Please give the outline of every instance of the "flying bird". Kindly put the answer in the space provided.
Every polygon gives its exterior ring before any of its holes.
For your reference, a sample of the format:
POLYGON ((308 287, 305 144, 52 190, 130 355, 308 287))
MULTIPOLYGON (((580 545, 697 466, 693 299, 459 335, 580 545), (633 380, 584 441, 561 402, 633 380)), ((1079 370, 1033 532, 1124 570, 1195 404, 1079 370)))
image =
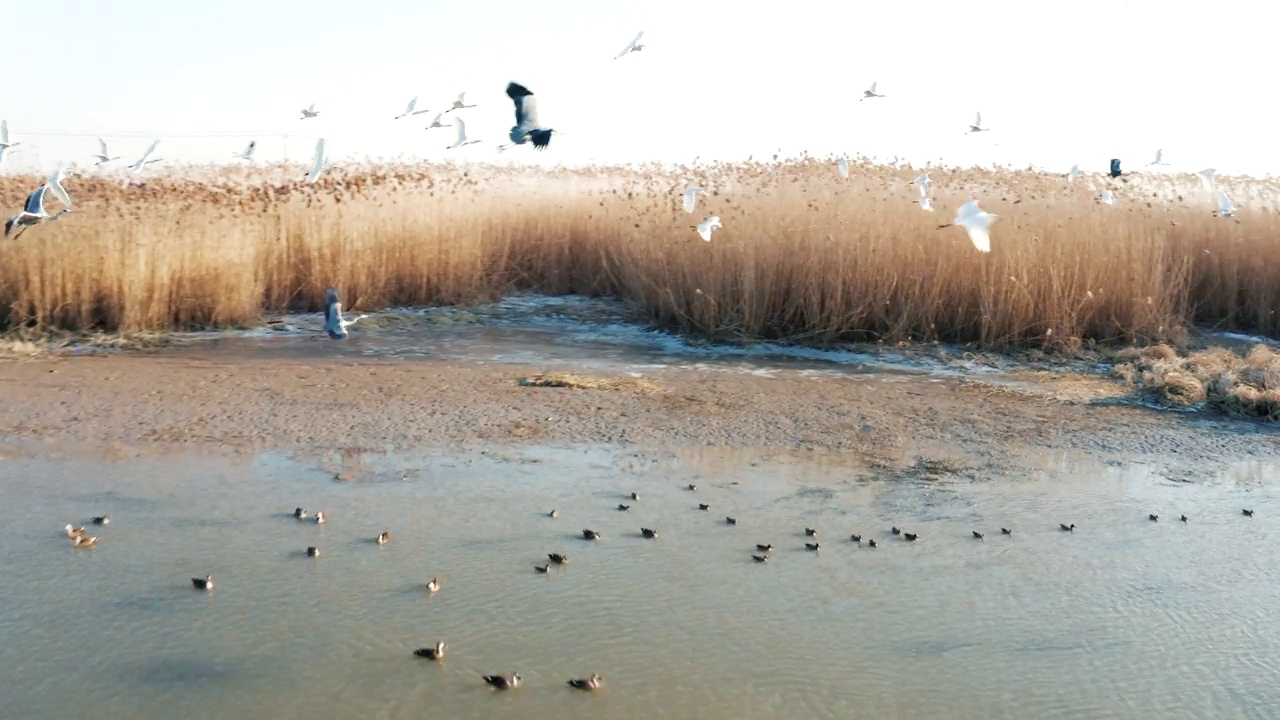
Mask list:
POLYGON ((325 139, 321 138, 317 140, 315 148, 312 168, 304 181, 308 184, 314 184, 318 179, 324 169, 326 164, 325 149, 325 139))
POLYGON ((254 153, 256 149, 256 140, 252 140, 241 153, 233 153, 233 156, 240 159, 252 161, 254 153))
POLYGON ((429 112, 429 109, 415 110, 418 98, 416 96, 409 101, 405 110, 401 115, 397 116, 392 119, 398 119, 414 115, 423 114, 429 112))
POLYGON ((451 112, 455 110, 476 107, 474 104, 470 105, 465 104, 464 99, 465 95, 465 91, 459 93, 457 99, 453 101, 452 106, 444 112, 451 112))
POLYGON ((837 160, 837 169, 842 178, 848 178, 849 174, 849 162, 847 158, 842 157, 837 160))
POLYGON ((2 161, 7 151, 12 148, 22 144, 20 143, 14 143, 10 141, 8 126, 6 120, 0 120, 0 161, 2 161))
MULTIPOLYGON (((12 233, 14 228, 19 228, 13 240, 18 239, 27 228, 48 221, 55 221, 65 214, 72 212, 68 197, 63 209, 53 216, 49 215, 44 206, 45 194, 51 190, 51 183, 46 183, 29 195, 22 211, 5 222, 4 234, 6 238, 12 233)), ((59 193, 60 199, 66 196, 65 189, 59 193)))
POLYGON ((95 164, 100 165, 120 158, 118 156, 110 156, 108 152, 107 145, 104 140, 98 137, 99 149, 99 153, 94 156, 97 162, 95 164))
POLYGON ((1151 166, 1156 166, 1167 165, 1169 164, 1162 161, 1162 149, 1157 149, 1156 153, 1155 158, 1152 162, 1147 165, 1151 166))
POLYGON ((869 98, 886 97, 882 94, 877 94, 876 91, 877 83, 873 82, 869 89, 865 90, 863 96, 860 100, 860 102, 869 98))
POLYGON ((984 253, 990 253, 990 238, 989 231, 991 222, 999 216, 981 210, 976 200, 970 200, 958 209, 954 222, 938 226, 939 229, 954 226, 962 227, 967 231, 970 239, 977 250, 984 253))
POLYGON ((506 93, 513 101, 515 108, 516 125, 511 128, 509 135, 514 144, 524 144, 527 140, 531 141, 535 149, 540 150, 545 149, 551 140, 554 129, 541 127, 537 117, 537 102, 532 92, 520 84, 510 81, 506 88, 506 93))
MULTIPOLYGON (((462 118, 458 117, 456 120, 457 134, 457 139, 453 145, 447 147, 446 149, 453 149, 467 145, 474 144, 480 142, 479 140, 468 140, 466 136, 466 125, 462 118)), ((549 139, 549 130, 548 137, 549 139)))
POLYGON ((922 197, 927 197, 931 181, 927 172, 915 178, 914 182, 917 186, 922 197))
POLYGON ((645 31, 641 30, 637 35, 614 59, 618 59, 632 52, 637 52, 643 50, 644 46, 639 43, 645 31))
POLYGON ((440 122, 444 113, 443 112, 437 114, 430 125, 426 129, 440 128, 445 127, 451 127, 451 125, 445 124, 440 122))
POLYGON ((698 194, 707 194, 701 188, 695 186, 687 189, 683 195, 683 208, 686 213, 692 214, 696 206, 696 198, 698 194))
POLYGON ((1218 207, 1217 216, 1222 217, 1232 217, 1236 215, 1237 209, 1232 202, 1228 194, 1224 191, 1219 191, 1217 199, 1218 201, 1218 207))
POLYGON ((711 242, 713 231, 722 227, 721 221, 719 216, 709 216, 701 223, 692 227, 704 241, 711 242))
POLYGON ((140 174, 146 165, 160 161, 160 158, 150 158, 156 149, 160 140, 156 139, 152 143, 140 158, 128 167, 133 170, 136 174, 140 174))
POLYGON ((317 117, 320 111, 315 110, 315 103, 313 103, 307 107, 301 110, 302 115, 300 119, 306 120, 305 119, 317 117))
POLYGON ((975 121, 969 126, 969 130, 966 132, 973 133, 989 131, 989 128, 983 128, 981 125, 981 115, 979 111, 975 117, 975 121))
POLYGON ((1208 192, 1212 192, 1214 188, 1214 177, 1216 170, 1212 168, 1207 168, 1198 172, 1197 175, 1204 189, 1208 192))
POLYGON ((336 289, 331 287, 326 290, 324 299, 325 329, 331 339, 340 340, 348 337, 348 332, 346 328, 367 317, 367 315, 360 315, 350 320, 346 320, 343 316, 339 295, 336 289))

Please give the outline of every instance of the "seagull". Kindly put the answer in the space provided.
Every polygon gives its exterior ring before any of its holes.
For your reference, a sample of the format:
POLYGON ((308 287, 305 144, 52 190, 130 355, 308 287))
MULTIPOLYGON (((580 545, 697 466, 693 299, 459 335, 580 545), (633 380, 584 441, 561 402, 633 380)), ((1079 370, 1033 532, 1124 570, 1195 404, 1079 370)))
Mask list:
POLYGON ((10 142, 8 126, 6 120, 0 120, 0 161, 2 161, 6 151, 21 144, 22 143, 14 143, 10 142))
POLYGON ((1110 205, 1114 204, 1114 196, 1111 190, 1103 190, 1099 198, 1102 203, 1110 205))
POLYGON ((1068 182, 1074 182, 1079 176, 1080 172, 1078 164, 1074 164, 1071 168, 1067 175, 1068 182))
POLYGON ((870 98, 885 97, 884 95, 876 93, 877 82, 873 82, 869 89, 865 90, 862 98, 860 98, 860 101, 870 98))
POLYGON ((914 181, 917 186, 922 197, 927 197, 931 181, 927 172, 917 177, 914 181))
POLYGON ((837 169, 842 178, 847 178, 849 175, 849 163, 848 159, 842 157, 837 160, 837 169))
POLYGON ((445 127, 451 127, 451 125, 444 124, 440 122, 444 113, 438 113, 431 123, 426 129, 438 128, 445 127))
POLYGON ((1162 161, 1162 149, 1157 149, 1156 153, 1155 158, 1152 162, 1147 165, 1151 166, 1158 166, 1167 165, 1169 164, 1162 161))
POLYGON ((707 194, 701 188, 696 186, 686 189, 683 195, 683 208, 686 213, 692 214, 696 206, 696 196, 699 194, 707 194))
POLYGON ((701 238, 705 241, 710 242, 712 238, 712 232, 716 229, 721 228, 722 226, 719 216, 708 216, 702 223, 691 227, 696 230, 701 238))
POLYGON ((160 140, 153 141, 144 154, 139 159, 129 166, 136 174, 140 174, 147 164, 158 162, 160 158, 151 159, 150 157, 156 149, 160 140))
MULTIPOLYGON (((456 121, 457 125, 457 141, 452 145, 445 149, 453 149, 467 145, 481 142, 478 140, 467 140, 465 123, 460 116, 456 121)), ((548 132, 548 141, 549 139, 549 130, 548 132)))
POLYGON ((970 126, 968 133, 974 133, 988 131, 990 129, 981 127, 981 116, 980 112, 976 114, 975 121, 970 126))
POLYGON ((317 117, 320 111, 315 110, 315 103, 313 103, 309 106, 301 110, 302 115, 300 119, 306 120, 305 119, 317 117))
MULTIPOLYGON (((4 237, 8 237, 12 232, 14 228, 19 228, 13 239, 17 240, 28 227, 47 221, 54 221, 58 219, 64 214, 72 212, 69 204, 56 214, 51 216, 47 212, 44 207, 45 194, 51 190, 51 185, 46 183, 29 195, 24 206, 24 209, 5 223, 4 237)), ((61 195, 65 195, 64 189, 61 195)))
POLYGON ((324 301, 325 329, 330 338, 337 340, 345 339, 348 335, 346 328, 367 317, 367 315, 360 315, 350 320, 346 320, 343 316, 339 295, 336 289, 331 287, 326 290, 324 301))
POLYGON ((97 161, 95 164, 100 165, 120 158, 118 156, 109 156, 107 145, 104 140, 98 137, 100 152, 94 156, 97 161))
POLYGON ((305 182, 308 184, 314 184, 318 179, 325 167, 326 162, 325 153, 325 139, 321 138, 317 140, 315 148, 312 168, 306 177, 305 182))
POLYGON ((451 112, 455 110, 476 107, 474 104, 470 105, 465 104, 464 101, 465 92, 460 92, 456 100, 454 100, 451 107, 444 112, 451 112))
POLYGON ((645 32, 642 29, 635 37, 614 59, 619 59, 629 53, 643 50, 644 46, 639 42, 645 32))
POLYGON ((232 154, 237 158, 252 161, 252 157, 256 148, 256 140, 252 140, 242 152, 232 154))
POLYGON ((509 135, 514 144, 524 144, 528 139, 532 142, 535 149, 540 150, 545 149, 551 140, 554 130, 550 128, 544 128, 538 123, 536 99, 531 91, 516 82, 509 82, 506 88, 506 95, 514 101, 515 109, 516 125, 511 128, 509 135))
POLYGON ((940 225, 939 229, 952 226, 960 226, 968 232, 971 241, 977 250, 984 253, 990 253, 990 238, 989 231, 991 222, 999 216, 980 210, 976 200, 970 200, 960 207, 952 223, 940 225))
POLYGON ((409 101, 405 110, 401 115, 397 116, 392 119, 399 119, 413 115, 422 114, 429 112, 429 109, 415 110, 418 98, 416 96, 409 101))
POLYGON ((1214 188, 1214 177, 1216 170, 1212 168, 1206 168, 1197 173, 1203 188, 1208 192, 1212 192, 1214 188))
POLYGON ((1231 217, 1235 215, 1237 210, 1227 193, 1224 191, 1219 191, 1218 196, 1218 207, 1217 216, 1222 217, 1231 217))

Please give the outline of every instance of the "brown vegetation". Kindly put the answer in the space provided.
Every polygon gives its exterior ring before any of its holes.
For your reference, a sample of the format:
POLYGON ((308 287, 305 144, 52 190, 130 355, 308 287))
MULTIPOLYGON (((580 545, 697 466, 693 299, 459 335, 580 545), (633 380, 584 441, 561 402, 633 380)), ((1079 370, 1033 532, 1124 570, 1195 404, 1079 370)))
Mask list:
POLYGON ((1122 351, 1114 370, 1116 374, 1137 387, 1151 399, 1164 405, 1194 407, 1202 404, 1232 416, 1280 421, 1280 352, 1264 345, 1258 345, 1241 355, 1226 348, 1213 348, 1181 356, 1169 345, 1159 344, 1148 348, 1122 351))
MULTIPOLYGON (((1137 180, 1082 179, 1078 182, 1028 172, 932 171, 935 214, 919 210, 912 170, 862 164, 842 180, 831 162, 810 159, 779 164, 720 165, 672 170, 607 168, 552 170, 441 166, 330 169, 314 187, 281 177, 302 175, 281 167, 261 169, 256 176, 148 177, 132 183, 92 174, 73 175, 64 182, 80 212, 31 229, 18 241, 0 244, 0 329, 137 331, 254 324, 265 311, 317 310, 326 286, 340 287, 347 308, 470 303, 518 289, 617 296, 632 302, 650 322, 727 339, 765 338, 817 344, 845 340, 929 340, 1075 348, 1081 341, 1176 342, 1191 322, 1268 334, 1280 330, 1273 308, 1280 293, 1280 221, 1266 210, 1243 210, 1240 222, 1212 216, 1207 201, 1165 204, 1137 180), (999 217, 992 229, 993 253, 977 253, 959 228, 938 229, 971 194, 999 217), (710 243, 702 242, 689 226, 714 213, 724 222, 710 243), (693 183, 709 191, 692 215, 682 212, 680 194, 693 183), (1116 206, 1099 205, 1094 199, 1102 186, 1117 188, 1116 206)), ((40 178, 0 177, 0 196, 13 212, 40 178)))

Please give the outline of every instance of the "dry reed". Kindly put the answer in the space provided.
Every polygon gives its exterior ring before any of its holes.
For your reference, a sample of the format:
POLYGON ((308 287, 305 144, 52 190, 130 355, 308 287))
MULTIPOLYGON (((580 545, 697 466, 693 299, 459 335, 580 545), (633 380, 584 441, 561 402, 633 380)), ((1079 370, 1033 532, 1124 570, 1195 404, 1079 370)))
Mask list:
MULTIPOLYGON (((727 339, 769 339, 818 344, 855 340, 918 340, 1075 349, 1082 341, 1177 342, 1192 322, 1270 335, 1280 329, 1273 309, 1280 290, 1280 223, 1269 211, 1244 210, 1239 222, 1212 217, 1207 206, 1167 205, 1151 189, 1098 178, 1075 183, 1028 172, 932 171, 935 214, 919 210, 910 170, 856 163, 849 179, 840 179, 832 163, 807 159, 777 164, 716 165, 671 170, 607 168, 547 170, 453 166, 334 168, 312 187, 282 177, 302 174, 281 166, 204 178, 154 177, 135 184, 92 174, 74 175, 65 182, 81 213, 29 230, 19 241, 0 244, 0 330, 48 331, 137 331, 239 326, 260 322, 264 311, 317 310, 326 286, 340 287, 348 308, 470 303, 517 290, 620 296, 655 324, 727 339), (937 229, 971 194, 1000 217, 993 228, 993 253, 979 254, 959 228, 937 229), (725 223, 711 243, 703 243, 689 227, 711 213, 725 223), (691 183, 710 191, 692 216, 680 210, 680 193, 691 183), (1098 205, 1094 199, 1102 186, 1117 187, 1117 206, 1098 205)), ((14 210, 40 178, 0 177, 0 194, 14 210)))
POLYGON ((1278 421, 1280 417, 1280 352, 1264 345, 1258 345, 1241 355, 1229 349, 1218 347, 1181 356, 1169 345, 1159 344, 1148 348, 1123 351, 1114 370, 1116 374, 1137 387, 1152 400, 1165 405, 1191 407, 1203 404, 1231 416, 1278 421))

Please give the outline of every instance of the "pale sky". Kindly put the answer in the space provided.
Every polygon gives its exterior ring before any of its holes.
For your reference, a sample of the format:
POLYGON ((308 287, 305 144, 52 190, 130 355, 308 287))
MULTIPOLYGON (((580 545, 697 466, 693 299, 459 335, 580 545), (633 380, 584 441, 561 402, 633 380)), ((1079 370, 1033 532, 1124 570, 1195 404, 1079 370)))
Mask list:
POLYGON ((1050 170, 1104 170, 1108 157, 1122 157, 1126 169, 1141 169, 1161 147, 1170 172, 1213 167, 1223 174, 1280 172, 1280 145, 1274 142, 1280 111, 1268 73, 1280 10, 1268 3, 1221 0, 1215 3, 990 0, 851 3, 832 0, 648 0, 644 2, 471 0, 445 3, 428 0, 222 0, 218 2, 43 0, 0 43, 0 114, 21 146, 6 155, 0 171, 49 171, 60 161, 91 165, 98 135, 130 162, 156 137, 163 139, 156 156, 184 162, 224 161, 256 137, 262 161, 285 157, 304 163, 322 135, 334 160, 390 157, 535 162, 530 146, 494 153, 514 121, 504 84, 515 79, 537 93, 543 123, 565 131, 536 162, 680 162, 798 154, 897 157, 916 163, 1036 165, 1050 170), (460 112, 480 144, 445 153, 454 130, 422 128, 462 90, 477 107, 460 112), (413 95, 430 113, 392 121, 413 95), (642 29, 644 51, 612 59, 642 29), (964 135, 978 110, 991 133, 964 135), (858 101, 872 81, 886 98, 858 101), (301 122, 300 109, 314 102, 322 115, 301 122))

